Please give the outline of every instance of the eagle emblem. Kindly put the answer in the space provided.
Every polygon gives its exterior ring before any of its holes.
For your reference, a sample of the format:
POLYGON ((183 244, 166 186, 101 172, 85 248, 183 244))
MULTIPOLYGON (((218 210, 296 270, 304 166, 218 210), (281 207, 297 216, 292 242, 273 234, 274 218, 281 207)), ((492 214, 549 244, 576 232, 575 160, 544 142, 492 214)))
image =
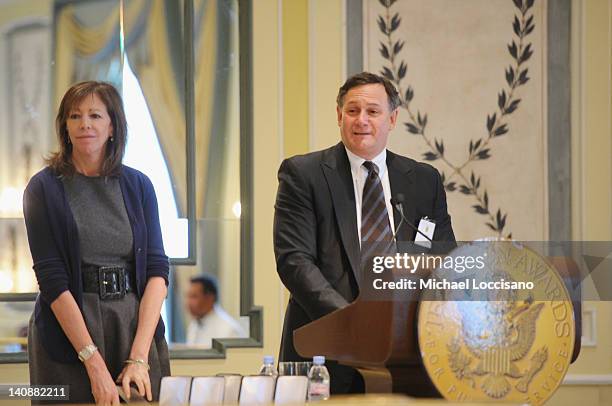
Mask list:
POLYGON ((531 380, 543 367, 548 357, 548 347, 543 346, 533 353, 529 359, 528 366, 525 370, 520 370, 516 363, 525 358, 533 346, 536 336, 536 322, 545 303, 535 303, 529 298, 523 301, 455 302, 461 318, 462 337, 453 339, 447 346, 450 368, 457 379, 466 381, 472 388, 476 387, 476 377, 480 378, 480 387, 487 396, 494 399, 501 399, 509 393, 513 385, 518 392, 526 393, 531 380), (466 350, 462 349, 462 342, 466 350))

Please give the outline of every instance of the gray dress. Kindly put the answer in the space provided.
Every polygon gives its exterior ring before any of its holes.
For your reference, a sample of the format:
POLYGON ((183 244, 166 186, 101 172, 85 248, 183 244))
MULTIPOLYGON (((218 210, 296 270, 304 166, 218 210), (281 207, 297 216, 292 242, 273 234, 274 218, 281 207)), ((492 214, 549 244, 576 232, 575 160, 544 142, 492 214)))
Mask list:
MULTIPOLYGON (((118 178, 87 177, 77 173, 73 177, 62 179, 67 198, 78 229, 82 263, 101 266, 106 265, 126 266, 133 271, 131 264, 133 256, 133 237, 118 178)), ((82 313, 88 330, 106 363, 112 377, 115 381, 124 367, 124 361, 128 358, 137 327, 138 319, 139 297, 134 293, 129 293, 121 300, 100 300, 98 293, 84 293, 82 313)), ((65 364, 56 362, 49 357, 42 345, 43 338, 31 318, 28 339, 28 346, 30 381, 32 385, 70 385, 70 402, 83 403, 94 402, 88 375, 82 363, 65 364)), ((148 361, 151 368, 149 372, 154 400, 158 399, 161 377, 170 375, 168 350, 165 338, 152 340, 148 361)))

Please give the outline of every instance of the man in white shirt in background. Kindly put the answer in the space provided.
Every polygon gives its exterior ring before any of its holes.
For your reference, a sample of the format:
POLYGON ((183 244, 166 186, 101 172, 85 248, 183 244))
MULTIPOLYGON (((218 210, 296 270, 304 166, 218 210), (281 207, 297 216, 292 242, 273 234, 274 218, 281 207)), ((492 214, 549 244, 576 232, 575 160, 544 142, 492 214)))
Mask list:
POLYGON ((187 295, 186 304, 191 315, 194 319, 190 322, 187 333, 187 344, 196 345, 200 348, 212 348, 212 338, 230 338, 247 337, 246 333, 239 323, 230 316, 218 303, 218 292, 216 278, 206 274, 201 274, 190 279, 190 286, 187 295))

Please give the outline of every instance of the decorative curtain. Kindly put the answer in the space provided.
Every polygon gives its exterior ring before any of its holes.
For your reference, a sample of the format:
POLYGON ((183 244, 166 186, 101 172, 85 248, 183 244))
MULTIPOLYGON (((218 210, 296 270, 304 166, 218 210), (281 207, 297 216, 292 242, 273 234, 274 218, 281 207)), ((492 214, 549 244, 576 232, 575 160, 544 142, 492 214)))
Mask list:
MULTIPOLYGON (((227 178, 239 176, 227 166, 235 163, 231 150, 237 150, 238 146, 231 143, 228 131, 237 131, 228 120, 239 120, 229 112, 237 101, 228 96, 237 62, 237 41, 232 34, 231 26, 237 22, 235 0, 194 0, 195 90, 196 172, 197 218, 223 217, 225 208, 240 197, 227 192, 229 181, 238 182, 227 178), (215 196, 215 199, 206 199, 207 195, 215 196)), ((174 0, 132 0, 124 2, 124 48, 145 97, 170 174, 179 211, 183 217, 186 212, 186 170, 185 155, 186 145, 184 99, 184 60, 182 30, 182 3, 174 0)), ((66 88, 75 82, 94 79, 110 81, 120 88, 122 80, 122 64, 119 1, 101 9, 108 14, 96 25, 88 24, 79 18, 79 4, 71 4, 61 8, 56 17, 56 40, 55 99, 57 105, 66 88)), ((108 1, 100 0, 100 4, 108 5, 108 1)))
POLYGON ((180 216, 186 217, 187 182, 186 173, 186 143, 184 101, 184 85, 183 50, 181 12, 180 2, 159 0, 152 0, 150 12, 147 19, 143 21, 144 31, 142 38, 134 38, 132 43, 126 32, 126 49, 131 65, 143 91, 171 177, 180 216))
POLYGON ((197 218, 204 218, 209 216, 205 212, 207 188, 209 177, 209 170, 208 159, 201 159, 210 157, 210 147, 212 122, 221 118, 213 116, 215 90, 214 86, 216 73, 217 41, 217 1, 196 0, 194 9, 196 16, 194 27, 196 35, 194 43, 196 59, 195 70, 195 101, 196 157, 197 189, 197 218))
MULTIPOLYGON (((182 78, 182 66, 177 70, 174 66, 168 34, 171 28, 180 27, 181 21, 169 21, 167 16, 176 17, 176 14, 165 14, 166 0, 131 0, 126 3, 124 11, 124 47, 129 56, 135 59, 130 60, 131 66, 140 82, 173 183, 174 192, 179 208, 179 213, 185 213, 186 203, 185 132, 185 123, 182 92, 177 88, 177 77, 182 78)), ((56 45, 55 98, 58 105, 65 90, 73 83, 84 80, 106 80, 121 88, 122 76, 121 34, 120 29, 119 2, 106 9, 108 13, 101 23, 94 26, 86 24, 78 18, 79 4, 70 4, 60 9, 56 21, 56 45)), ((104 5, 109 2, 101 1, 104 5)))

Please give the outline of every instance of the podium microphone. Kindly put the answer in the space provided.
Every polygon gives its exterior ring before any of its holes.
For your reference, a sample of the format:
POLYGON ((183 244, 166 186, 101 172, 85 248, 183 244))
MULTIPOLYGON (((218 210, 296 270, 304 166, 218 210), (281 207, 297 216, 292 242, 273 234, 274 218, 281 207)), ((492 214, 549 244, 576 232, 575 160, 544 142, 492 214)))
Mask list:
POLYGON ((414 225, 409 221, 406 218, 403 211, 404 194, 399 193, 394 197, 390 201, 392 205, 400 215, 400 222, 395 232, 394 238, 396 237, 402 224, 404 223, 421 235, 427 240, 431 243, 433 242, 429 237, 422 232, 414 225))

